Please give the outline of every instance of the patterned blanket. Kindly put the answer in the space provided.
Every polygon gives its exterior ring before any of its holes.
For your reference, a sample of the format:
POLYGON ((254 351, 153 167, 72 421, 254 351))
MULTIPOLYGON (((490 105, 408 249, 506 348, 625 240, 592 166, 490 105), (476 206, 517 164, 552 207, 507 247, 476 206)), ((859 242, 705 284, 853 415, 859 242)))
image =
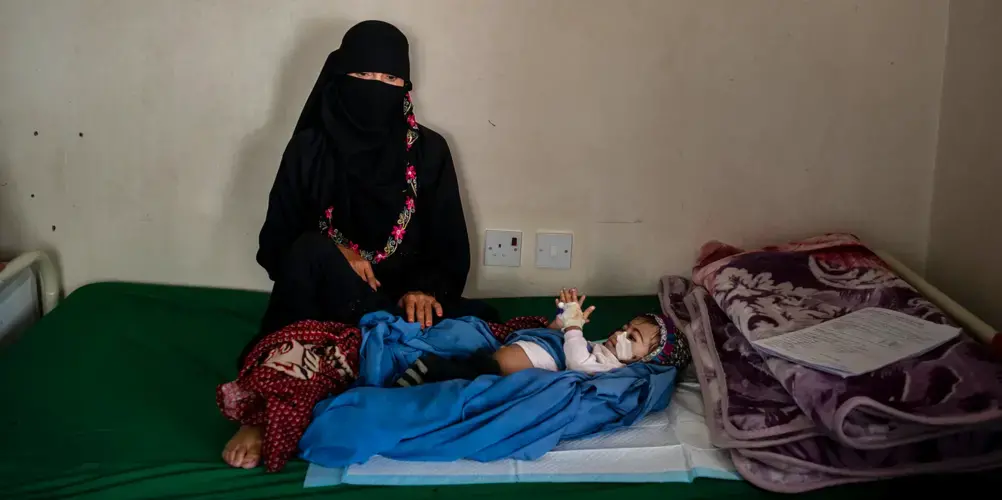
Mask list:
POLYGON ((277 472, 296 454, 298 442, 312 419, 312 410, 319 401, 331 394, 343 391, 355 380, 359 371, 359 349, 361 333, 358 327, 341 323, 306 320, 296 323, 262 338, 246 358, 237 380, 217 386, 216 403, 225 417, 245 425, 263 426, 262 459, 268 472, 277 472))
POLYGON ((705 245, 693 275, 695 283, 674 275, 662 279, 661 296, 665 312, 675 317, 689 339, 702 388, 711 435, 715 446, 731 449, 736 467, 748 480, 764 488, 784 492, 799 492, 837 484, 925 472, 977 470, 1002 464, 1002 365, 992 360, 986 348, 964 335, 927 353, 860 376, 842 378, 755 351, 750 341, 794 331, 871 306, 892 309, 936 322, 951 323, 949 318, 891 271, 880 259, 851 235, 829 235, 748 253, 716 242, 705 245))

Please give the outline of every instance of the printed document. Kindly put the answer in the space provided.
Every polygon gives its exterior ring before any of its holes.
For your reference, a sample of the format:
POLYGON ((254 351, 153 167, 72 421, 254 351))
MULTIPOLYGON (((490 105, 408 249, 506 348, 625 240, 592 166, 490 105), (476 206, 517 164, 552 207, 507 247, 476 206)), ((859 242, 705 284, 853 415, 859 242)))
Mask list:
POLYGON ((927 321, 901 312, 880 308, 866 308, 829 321, 800 330, 752 342, 759 350, 819 370, 845 377, 871 372, 900 360, 923 354, 943 344, 960 334, 959 328, 927 321))

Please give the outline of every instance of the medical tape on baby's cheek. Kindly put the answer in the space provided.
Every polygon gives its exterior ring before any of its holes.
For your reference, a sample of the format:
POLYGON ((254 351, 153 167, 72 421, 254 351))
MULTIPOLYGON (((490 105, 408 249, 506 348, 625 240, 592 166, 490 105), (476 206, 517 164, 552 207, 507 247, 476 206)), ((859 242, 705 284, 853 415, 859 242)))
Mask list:
POLYGON ((617 335, 616 352, 617 358, 621 361, 630 361, 633 357, 633 350, 632 343, 626 332, 621 332, 617 335))

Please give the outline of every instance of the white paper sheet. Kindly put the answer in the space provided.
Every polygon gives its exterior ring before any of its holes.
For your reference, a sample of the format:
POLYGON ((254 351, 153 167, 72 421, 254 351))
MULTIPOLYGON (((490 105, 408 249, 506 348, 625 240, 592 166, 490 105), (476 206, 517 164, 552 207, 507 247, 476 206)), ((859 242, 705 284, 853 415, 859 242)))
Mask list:
POLYGON ((956 337, 960 332, 959 328, 930 322, 901 312, 880 308, 866 308, 836 319, 800 330, 752 342, 758 349, 788 360, 843 377, 857 375, 873 371, 905 358, 921 355, 956 337))

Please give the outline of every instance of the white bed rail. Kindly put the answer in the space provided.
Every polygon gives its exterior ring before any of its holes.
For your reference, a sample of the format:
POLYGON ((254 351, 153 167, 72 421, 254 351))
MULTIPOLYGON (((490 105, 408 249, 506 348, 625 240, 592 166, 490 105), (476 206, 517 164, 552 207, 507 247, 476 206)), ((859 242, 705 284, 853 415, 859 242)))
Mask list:
POLYGON ((957 322, 974 337, 985 344, 991 344, 998 331, 942 292, 888 253, 878 250, 873 251, 885 262, 902 278, 957 322))
POLYGON ((41 304, 41 314, 44 315, 50 312, 58 303, 61 295, 60 290, 60 279, 58 271, 49 256, 44 251, 32 251, 20 255, 9 262, 0 272, 0 287, 17 277, 23 270, 30 269, 38 276, 39 297, 41 304))

